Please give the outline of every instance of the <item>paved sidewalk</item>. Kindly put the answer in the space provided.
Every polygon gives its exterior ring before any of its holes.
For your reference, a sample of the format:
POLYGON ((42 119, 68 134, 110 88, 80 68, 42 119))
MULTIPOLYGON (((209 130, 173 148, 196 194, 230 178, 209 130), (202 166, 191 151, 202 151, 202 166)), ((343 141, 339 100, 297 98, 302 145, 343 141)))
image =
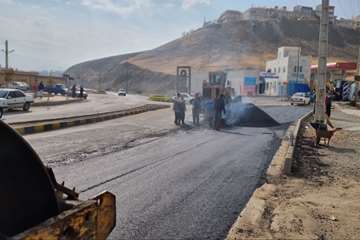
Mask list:
POLYGON ((266 210, 259 227, 255 229, 240 228, 236 239, 319 239, 323 240, 332 239, 360 239, 360 220, 359 216, 360 208, 360 119, 357 112, 353 115, 346 114, 347 110, 337 107, 332 115, 332 121, 335 126, 343 128, 343 130, 336 132, 330 143, 330 147, 322 146, 316 148, 312 145, 315 133, 308 123, 301 129, 303 137, 299 140, 299 144, 296 149, 292 176, 285 177, 272 196, 266 200, 266 210))

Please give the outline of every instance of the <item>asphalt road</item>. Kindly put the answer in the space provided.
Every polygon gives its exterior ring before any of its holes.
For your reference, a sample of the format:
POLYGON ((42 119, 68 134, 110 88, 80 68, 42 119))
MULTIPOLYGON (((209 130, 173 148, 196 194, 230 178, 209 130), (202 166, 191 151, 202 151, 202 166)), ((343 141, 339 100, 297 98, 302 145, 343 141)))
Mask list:
POLYGON ((204 128, 198 128, 186 131, 180 130, 176 132, 170 131, 174 129, 171 111, 163 110, 91 125, 32 135, 26 137, 40 154, 43 160, 53 166, 56 176, 60 182, 64 180, 69 187, 75 186, 84 200, 104 190, 109 190, 117 195, 117 225, 109 239, 219 239, 224 237, 255 188, 260 182, 264 172, 287 128, 287 123, 296 119, 311 109, 307 107, 264 107, 263 109, 283 125, 276 128, 234 128, 218 132, 204 128), (84 158, 75 154, 70 161, 60 160, 66 151, 70 154, 74 151, 80 153, 89 146, 100 150, 107 146, 121 146, 104 152, 99 151, 95 154, 90 153, 84 158), (164 136, 158 135, 143 138, 147 132, 158 133, 165 131, 170 133, 164 136), (122 140, 119 136, 125 136, 122 140))
POLYGON ((4 117, 6 122, 10 123, 15 122, 35 120, 75 116, 113 111, 127 109, 127 108, 139 106, 149 102, 145 96, 137 95, 118 96, 115 94, 110 93, 108 94, 89 94, 88 99, 82 102, 55 106, 39 107, 32 107, 29 112, 17 111, 6 112, 4 117))

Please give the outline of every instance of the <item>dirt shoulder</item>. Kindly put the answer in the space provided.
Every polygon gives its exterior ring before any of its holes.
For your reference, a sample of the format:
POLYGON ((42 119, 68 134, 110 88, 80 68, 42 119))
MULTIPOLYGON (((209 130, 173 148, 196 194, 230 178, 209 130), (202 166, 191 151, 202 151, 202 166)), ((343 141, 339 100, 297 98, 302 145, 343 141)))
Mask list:
POLYGON ((232 239, 356 239, 360 239, 360 130, 360 117, 346 114, 341 111, 337 110, 333 113, 332 120, 336 127, 344 127, 342 131, 337 132, 331 141, 330 147, 322 146, 318 148, 313 147, 314 130, 307 123, 300 129, 302 136, 295 151, 295 157, 291 176, 285 177, 276 188, 275 192, 266 200, 264 213, 258 227, 240 226, 232 239))

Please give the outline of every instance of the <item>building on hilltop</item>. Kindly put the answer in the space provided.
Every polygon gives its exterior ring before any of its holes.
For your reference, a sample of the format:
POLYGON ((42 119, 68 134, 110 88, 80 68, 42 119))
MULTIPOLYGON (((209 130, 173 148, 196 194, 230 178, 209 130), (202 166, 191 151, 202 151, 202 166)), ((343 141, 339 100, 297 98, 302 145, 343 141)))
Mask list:
POLYGON ((239 11, 231 10, 227 10, 219 17, 217 21, 218 23, 222 23, 235 22, 243 20, 243 14, 239 11))
POLYGON ((265 94, 273 96, 286 96, 293 93, 289 93, 288 90, 289 85, 296 83, 297 84, 308 84, 310 79, 310 57, 304 56, 301 55, 301 48, 297 47, 280 47, 278 50, 277 58, 266 62, 266 72, 272 75, 276 75, 277 77, 265 78, 265 94))
POLYGON ((288 11, 286 7, 284 7, 280 8, 276 6, 275 8, 255 7, 253 7, 244 12, 244 19, 246 20, 259 21, 265 21, 270 19, 285 18, 293 18, 295 17, 294 12, 290 11, 288 11))
MULTIPOLYGON (((335 6, 329 6, 329 23, 332 24, 336 23, 336 19, 337 17, 335 15, 335 6)), ((321 17, 322 8, 322 4, 316 6, 315 12, 318 17, 321 17)))
POLYGON ((336 25, 338 26, 352 29, 353 27, 353 20, 351 19, 347 19, 341 18, 337 20, 336 21, 336 25))
POLYGON ((308 17, 313 17, 315 16, 315 12, 313 8, 311 7, 298 5, 296 6, 295 6, 293 10, 295 14, 299 15, 301 18, 301 16, 308 17))
POLYGON ((360 15, 359 15, 355 17, 353 17, 352 22, 352 28, 356 30, 360 30, 360 15))

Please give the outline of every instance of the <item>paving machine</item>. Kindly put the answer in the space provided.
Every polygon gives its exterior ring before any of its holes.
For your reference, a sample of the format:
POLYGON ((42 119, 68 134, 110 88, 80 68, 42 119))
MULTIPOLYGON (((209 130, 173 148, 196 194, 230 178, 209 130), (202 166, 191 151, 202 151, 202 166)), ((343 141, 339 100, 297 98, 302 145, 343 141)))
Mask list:
POLYGON ((39 157, 29 144, 16 132, 9 126, 0 120, 0 240, 48 240, 46 239, 77 240, 88 239, 101 240, 106 239, 111 232, 115 225, 116 219, 116 215, 115 196, 109 192, 104 192, 93 198, 85 201, 79 200, 79 195, 74 189, 70 189, 57 182, 54 174, 51 168, 45 167, 39 157))
POLYGON ((230 83, 227 79, 227 73, 223 71, 217 71, 215 72, 209 72, 209 77, 208 81, 204 80, 203 83, 203 97, 207 99, 215 99, 217 95, 223 94, 226 96, 230 96, 234 95, 234 90, 235 89, 231 88, 230 83))

